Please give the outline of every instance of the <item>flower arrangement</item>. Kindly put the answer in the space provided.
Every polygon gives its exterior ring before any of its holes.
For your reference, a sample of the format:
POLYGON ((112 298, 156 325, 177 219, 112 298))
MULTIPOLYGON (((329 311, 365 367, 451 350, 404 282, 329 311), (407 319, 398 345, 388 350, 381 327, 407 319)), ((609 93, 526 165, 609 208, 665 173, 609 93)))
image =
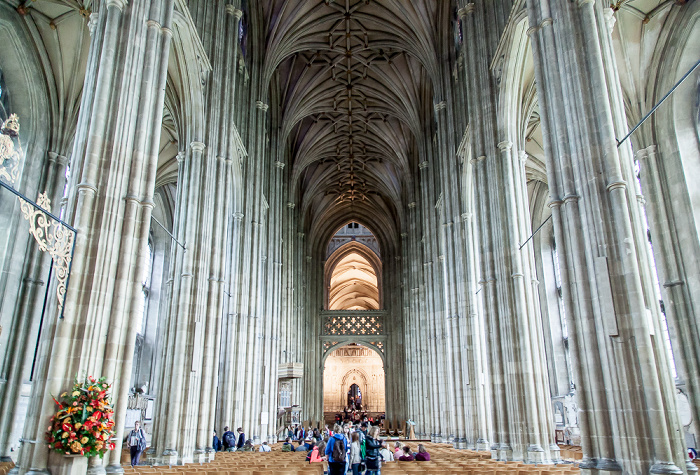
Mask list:
POLYGON ((66 455, 82 455, 89 457, 97 455, 101 457, 109 450, 114 449, 115 444, 109 440, 115 436, 114 428, 113 409, 108 393, 110 386, 104 378, 87 377, 83 382, 76 381, 70 393, 65 391, 60 397, 60 401, 54 399, 59 408, 55 415, 51 417, 51 423, 46 434, 47 443, 50 449, 66 455))

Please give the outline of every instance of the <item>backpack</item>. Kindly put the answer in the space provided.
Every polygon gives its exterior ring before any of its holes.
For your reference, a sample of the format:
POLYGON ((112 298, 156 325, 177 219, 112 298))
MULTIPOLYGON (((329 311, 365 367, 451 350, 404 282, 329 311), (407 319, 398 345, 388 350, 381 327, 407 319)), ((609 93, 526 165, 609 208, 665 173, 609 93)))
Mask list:
POLYGON ((346 453, 343 441, 342 439, 336 439, 333 447, 332 454, 332 458, 334 462, 346 462, 346 453))
POLYGON ((292 446, 289 444, 284 444, 282 447, 281 451, 284 452, 291 452, 292 450, 292 446))
POLYGON ((224 434, 224 444, 228 447, 235 447, 236 443, 235 439, 235 435, 230 431, 229 431, 224 434))

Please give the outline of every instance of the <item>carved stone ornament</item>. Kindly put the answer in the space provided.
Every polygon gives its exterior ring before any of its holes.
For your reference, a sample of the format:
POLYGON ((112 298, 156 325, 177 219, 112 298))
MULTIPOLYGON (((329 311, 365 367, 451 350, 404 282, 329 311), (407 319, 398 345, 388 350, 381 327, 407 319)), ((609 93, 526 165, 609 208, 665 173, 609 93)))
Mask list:
POLYGON ((55 275, 58 283, 56 290, 59 315, 62 311, 71 262, 73 245, 75 238, 75 233, 60 222, 55 220, 43 211, 51 212, 49 199, 44 192, 38 196, 37 204, 42 209, 38 209, 30 203, 19 197, 21 211, 25 219, 29 221, 29 232, 37 242, 41 251, 49 252, 53 260, 55 275))
POLYGON ((20 126, 17 114, 11 114, 9 118, 4 122, 0 128, 0 178, 10 185, 14 185, 19 173, 22 151, 18 136, 20 126))

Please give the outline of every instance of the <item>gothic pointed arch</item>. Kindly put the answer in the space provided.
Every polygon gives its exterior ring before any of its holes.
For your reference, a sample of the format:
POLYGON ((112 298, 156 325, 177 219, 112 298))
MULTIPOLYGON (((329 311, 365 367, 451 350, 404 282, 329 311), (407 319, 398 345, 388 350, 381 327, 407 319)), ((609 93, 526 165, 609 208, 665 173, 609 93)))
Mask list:
POLYGON ((378 256, 366 245, 356 242, 351 242, 342 246, 334 252, 324 264, 324 288, 326 293, 325 306, 327 310, 342 309, 337 307, 337 298, 339 293, 358 292, 364 297, 366 305, 376 310, 383 308, 382 299, 382 263, 378 256), (344 272, 353 272, 357 275, 350 276, 351 282, 337 274, 344 272), (345 264, 344 269, 338 269, 340 264, 345 264), (333 282, 335 277, 337 281, 333 282))

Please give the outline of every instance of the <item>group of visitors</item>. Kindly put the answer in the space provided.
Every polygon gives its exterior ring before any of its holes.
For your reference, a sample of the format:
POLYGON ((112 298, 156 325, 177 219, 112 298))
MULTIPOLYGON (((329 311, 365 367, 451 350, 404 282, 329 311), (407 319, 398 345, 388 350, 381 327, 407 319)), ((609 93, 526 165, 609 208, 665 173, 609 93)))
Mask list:
POLYGON ((288 435, 282 447, 283 452, 298 451, 307 452, 307 460, 311 463, 328 461, 329 475, 344 475, 349 472, 355 475, 378 475, 382 463, 404 460, 429 461, 431 457, 423 445, 419 444, 417 453, 413 453, 408 445, 404 446, 400 441, 395 444, 395 453, 389 449, 385 440, 379 439, 379 426, 371 426, 366 420, 353 428, 353 423, 349 422, 343 425, 337 424, 330 431, 327 425, 322 432, 317 429, 303 430, 297 434, 310 434, 305 438, 297 439, 298 447, 294 446, 294 432, 288 427, 288 435))
POLYGON ((212 448, 216 451, 252 451, 253 443, 252 445, 252 440, 246 440, 244 430, 240 427, 236 430, 238 436, 226 426, 220 440, 215 430, 213 434, 212 448))
POLYGON ((408 444, 404 445, 401 441, 396 441, 394 448, 394 459, 401 461, 430 461, 430 455, 425 448, 423 444, 418 444, 418 452, 414 453, 408 444))

